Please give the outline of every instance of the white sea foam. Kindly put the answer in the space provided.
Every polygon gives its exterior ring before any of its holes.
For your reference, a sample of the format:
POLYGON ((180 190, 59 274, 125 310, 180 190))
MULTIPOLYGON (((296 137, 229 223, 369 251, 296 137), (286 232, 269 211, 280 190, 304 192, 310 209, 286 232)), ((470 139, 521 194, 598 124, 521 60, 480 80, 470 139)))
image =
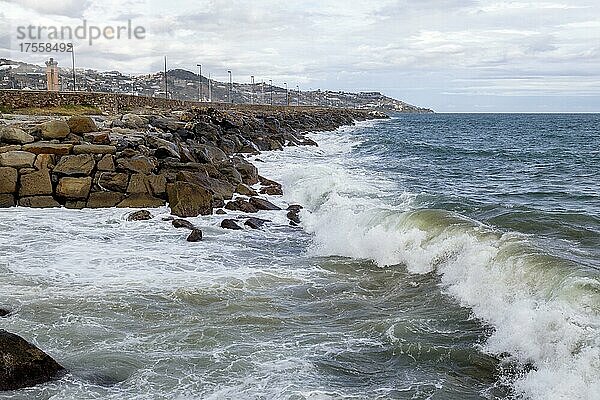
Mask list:
POLYGON ((337 255, 374 260, 381 265, 403 265, 411 272, 421 274, 434 271, 440 275, 444 289, 466 306, 471 308, 476 316, 496 328, 483 349, 494 354, 509 353, 520 362, 533 364, 537 368, 514 381, 515 391, 530 399, 600 399, 600 281, 598 275, 586 272, 565 261, 543 253, 521 235, 499 232, 463 217, 438 210, 411 211, 414 195, 403 192, 394 197, 394 183, 361 167, 361 161, 352 155, 353 146, 359 143, 347 128, 334 133, 319 133, 313 137, 320 145, 319 149, 300 148, 269 154, 267 166, 261 170, 284 183, 286 200, 308 206, 302 214, 303 226, 314 236, 310 251, 317 256, 337 255))

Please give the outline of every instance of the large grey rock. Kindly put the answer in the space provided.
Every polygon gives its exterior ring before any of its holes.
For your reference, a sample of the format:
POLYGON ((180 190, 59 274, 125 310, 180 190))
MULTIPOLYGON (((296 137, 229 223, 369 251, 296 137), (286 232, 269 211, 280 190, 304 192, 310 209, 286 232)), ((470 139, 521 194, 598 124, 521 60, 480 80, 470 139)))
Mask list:
POLYGON ((53 171, 55 173, 72 176, 83 175, 89 175, 95 167, 95 161, 92 155, 86 154, 82 154, 80 155, 75 155, 65 156, 60 159, 58 163, 55 167, 53 171))
POLYGON ((65 138, 69 135, 70 131, 69 125, 64 121, 52 120, 54 121, 48 121, 40 124, 40 129, 42 137, 46 139, 61 139, 65 138))
POLYGON ((211 193, 206 189, 191 183, 183 182, 177 182, 172 184, 167 185, 167 195, 172 214, 182 217, 195 217, 199 215, 210 215, 212 212, 212 205, 213 197, 211 193))
POLYGON ((27 133, 21 129, 14 127, 0 127, 0 142, 15 144, 25 144, 33 142, 35 140, 33 136, 27 133))
POLYGON ((12 167, 17 168, 29 168, 33 167, 35 160, 35 154, 29 152, 23 151, 8 151, 10 152, 0 153, 0 166, 12 167))
POLYGON ((8 332, 4 330, 0 330, 0 391, 14 390, 32 386, 50 381, 60 375, 64 368, 51 357, 24 339, 14 334, 8 332))

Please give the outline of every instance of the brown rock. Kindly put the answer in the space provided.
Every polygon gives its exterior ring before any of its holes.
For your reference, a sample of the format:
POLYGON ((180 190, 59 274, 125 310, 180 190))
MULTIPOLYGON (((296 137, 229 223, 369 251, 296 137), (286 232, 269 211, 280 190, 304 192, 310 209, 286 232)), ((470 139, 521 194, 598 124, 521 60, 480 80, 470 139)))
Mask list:
POLYGON ((189 242, 197 242, 202 240, 202 231, 199 229, 193 229, 191 233, 189 235, 186 240, 189 242))
POLYGON ((281 187, 282 186, 268 186, 260 189, 260 193, 262 194, 273 195, 283 195, 283 191, 281 187))
POLYGON ((11 194, 0 194, 0 208, 6 208, 15 206, 15 199, 13 195, 11 194))
POLYGON ((72 133, 81 135, 81 134, 98 131, 96 124, 90 117, 84 116, 73 116, 66 122, 72 133))
POLYGON ((19 197, 47 195, 51 195, 53 191, 50 175, 48 170, 42 170, 26 174, 21 174, 19 181, 20 185, 19 192, 19 197))
POLYGON ((244 184, 253 185, 259 182, 258 171, 256 167, 252 164, 246 161, 241 159, 237 159, 235 165, 236 170, 241 174, 242 180, 244 184))
POLYGON ((107 154, 100 159, 97 164, 97 169, 100 171, 115 171, 115 169, 114 156, 107 154))
POLYGON ((164 175, 155 175, 133 174, 131 177, 127 190, 128 193, 146 193, 158 196, 165 194, 166 190, 166 179, 164 175))
POLYGON ((9 167, 0 167, 0 193, 5 194, 11 194, 16 192, 16 187, 18 176, 17 170, 13 168, 9 167))
POLYGON ((73 154, 112 154, 116 153, 116 146, 107 145, 87 144, 83 144, 81 145, 75 145, 73 148, 73 154))
POLYGON ((147 157, 139 155, 131 158, 122 158, 117 161, 118 168, 128 170, 132 172, 146 174, 150 174, 156 166, 154 162, 147 157))
POLYGON ((239 226, 235 220, 231 219, 225 219, 221 222, 220 226, 225 229, 238 230, 242 230, 243 228, 239 226))
POLYGON ((37 385, 52 380, 60 375, 64 368, 48 355, 22 338, 4 330, 0 330, 0 367, 0 391, 8 391, 37 385))
POLYGON ((0 166, 12 167, 17 168, 22 168, 33 167, 35 159, 35 154, 29 152, 23 151, 8 151, 10 152, 0 153, 0 166))
POLYGON ((258 193, 254 190, 248 186, 242 183, 241 183, 237 185, 236 191, 237 193, 242 195, 249 196, 258 196, 258 193))
POLYGON ((118 204, 123 200, 125 196, 123 193, 111 192, 94 192, 90 194, 87 204, 87 208, 107 208, 114 207, 118 204))
POLYGON ((47 208, 60 207, 60 204, 51 196, 35 196, 31 197, 23 197, 19 199, 19 205, 24 207, 37 208, 47 208))
POLYGON ((268 220, 252 217, 245 221, 244 225, 249 227, 253 229, 259 229, 267 222, 271 222, 268 220))
POLYGON ((55 160, 55 156, 52 154, 38 154, 35 161, 34 165, 35 169, 39 170, 50 169, 54 167, 55 160))
POLYGON ((14 127, 0 127, 0 142, 15 144, 24 144, 33 142, 35 140, 33 136, 27 133, 21 129, 14 127))
POLYGON ((65 175, 75 176, 80 175, 90 175, 95 166, 95 162, 93 156, 88 154, 82 154, 80 155, 73 155, 61 157, 58 163, 52 172, 65 175))
POLYGON ((116 206, 119 208, 153 208, 160 207, 165 205, 165 201, 147 194, 137 193, 139 194, 132 194, 127 197, 116 206))
POLYGON ((213 197, 211 193, 206 189, 194 184, 185 182, 177 182, 172 184, 167 184, 167 195, 172 214, 182 217, 195 217, 199 215, 210 215, 212 212, 212 203, 213 197))
POLYGON ((37 154, 48 154, 65 155, 69 154, 74 145, 70 144, 62 144, 46 142, 40 141, 23 146, 23 149, 26 151, 37 154))
POLYGON ((20 145, 8 145, 6 146, 0 146, 0 153, 4 153, 12 151, 17 151, 22 149, 22 146, 20 145))
POLYGON ((45 122, 40 125, 41 134, 43 138, 48 139, 61 139, 65 138, 69 135, 70 131, 69 125, 63 121, 54 120, 52 121, 45 122))
POLYGON ((84 134, 84 140, 93 144, 100 145, 109 145, 111 140, 110 139, 110 133, 108 132, 97 132, 99 133, 93 132, 95 133, 88 133, 84 134))
POLYGON ((255 207, 260 210, 281 210, 281 208, 266 200, 255 197, 251 197, 249 201, 251 205, 255 207))
POLYGON ((217 210, 216 210, 215 214, 220 215, 225 215, 227 214, 226 211, 222 210, 224 209, 219 209, 217 210))
POLYGON ((251 204, 246 200, 242 198, 237 198, 236 200, 228 202, 225 206, 225 210, 226 209, 234 211, 240 211, 248 213, 254 213, 258 212, 258 209, 251 204))
POLYGON ((139 210, 128 215, 127 217, 127 221, 138 221, 151 220, 153 217, 151 213, 149 211, 145 210, 139 210))
POLYGON ((72 200, 75 199, 87 199, 90 191, 92 181, 91 177, 76 178, 72 177, 62 177, 59 182, 56 189, 56 195, 60 197, 72 200))
POLYGON ((86 207, 86 201, 80 200, 67 200, 65 203, 65 208, 70 209, 82 209, 86 207))
POLYGON ((192 230, 195 229, 195 226, 190 222, 184 219, 175 219, 172 221, 172 225, 176 228, 184 228, 192 230))
POLYGON ((127 190, 129 179, 129 174, 125 173, 107 172, 99 172, 95 175, 95 179, 98 186, 102 191, 111 191, 124 192, 127 190))

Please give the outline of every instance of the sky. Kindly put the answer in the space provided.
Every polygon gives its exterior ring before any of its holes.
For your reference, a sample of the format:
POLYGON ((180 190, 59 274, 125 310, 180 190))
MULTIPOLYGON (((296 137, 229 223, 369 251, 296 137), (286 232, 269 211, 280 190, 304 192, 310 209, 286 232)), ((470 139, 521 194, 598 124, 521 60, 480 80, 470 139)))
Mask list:
MULTIPOLYGON (((225 80, 230 69, 236 82, 249 82, 252 74, 257 82, 271 80, 281 87, 285 81, 292 87, 350 91, 380 91, 387 95, 441 112, 600 112, 600 0, 501 1, 487 0, 384 0, 377 1, 323 0, 318 1, 272 0, 243 1, 237 0, 0 0, 0 57, 41 64, 50 55, 20 52, 19 26, 81 26, 84 19, 88 26, 115 27, 131 24, 145 29, 144 39, 98 39, 89 46, 89 40, 75 41, 77 66, 139 74, 157 72, 163 68, 163 56, 168 55, 169 68, 181 68, 197 71, 197 64, 203 64, 203 75, 210 73, 214 79, 225 80)), ((70 55, 55 53, 61 66, 70 66, 70 55)))

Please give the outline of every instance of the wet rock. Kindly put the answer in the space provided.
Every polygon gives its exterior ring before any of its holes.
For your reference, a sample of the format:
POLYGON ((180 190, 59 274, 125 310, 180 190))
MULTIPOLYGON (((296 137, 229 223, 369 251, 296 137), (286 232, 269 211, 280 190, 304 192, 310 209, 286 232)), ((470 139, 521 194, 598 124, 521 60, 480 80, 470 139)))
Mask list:
POLYGON ((213 197, 211 193, 206 189, 194 184, 185 182, 177 182, 167 185, 167 195, 172 214, 182 217, 195 217, 199 215, 210 215, 212 212, 212 205, 213 197))
POLYGON ((22 338, 4 330, 0 330, 0 391, 14 390, 37 385, 52 380, 60 375, 64 368, 48 355, 22 338))
POLYGON ((225 229, 238 230, 242 230, 243 228, 239 226, 235 220, 231 219, 225 219, 221 222, 220 226, 225 229))
POLYGON ((72 176, 80 175, 85 176, 90 175, 95 166, 95 161, 92 155, 86 154, 82 154, 80 155, 74 155, 61 157, 58 163, 53 170, 54 174, 55 173, 72 176))
POLYGON ((267 222, 271 222, 268 220, 252 217, 248 219, 247 219, 244 224, 245 225, 253 229, 259 229, 267 222))
POLYGON ((193 229, 191 233, 189 235, 186 240, 189 242, 197 242, 202 240, 202 231, 199 229, 193 229))
POLYGON ((4 153, 0 153, 0 166, 3 166, 17 168, 22 168, 33 167, 35 160, 35 154, 29 152, 16 150, 18 151, 9 151, 4 153))
POLYGON ((228 182, 235 186, 243 182, 242 176, 238 170, 232 165, 222 164, 217 167, 219 173, 223 175, 228 182))
POLYGON ((294 210, 290 210, 289 212, 288 210, 287 217, 288 219, 296 224, 300 224, 299 209, 298 211, 294 210))
POLYGON ((216 210, 215 214, 220 215, 224 215, 228 214, 222 209, 219 209, 217 210, 216 210))
POLYGON ((0 317, 6 317, 10 315, 12 313, 8 310, 0 308, 0 317))
POLYGON ((129 195, 119 203, 117 204, 116 208, 155 208, 160 207, 165 205, 165 200, 157 198, 151 195, 143 193, 136 193, 129 195))
POLYGON ((31 135, 30 135, 21 129, 14 127, 0 127, 0 142, 12 144, 24 144, 31 143, 36 139, 31 135))
POLYGON ((39 127, 41 134, 44 139, 64 139, 69 135, 70 131, 69 125, 64 121, 53 120, 42 123, 39 127))
POLYGON ((87 208, 107 208, 114 207, 118 204, 123 200, 125 196, 123 193, 119 193, 110 191, 105 191, 101 192, 95 192, 91 193, 87 202, 87 208))
POLYGON ((259 182, 258 175, 258 171, 256 167, 252 164, 245 160, 240 158, 236 158, 234 162, 235 169, 239 172, 242 178, 242 183, 249 185, 253 185, 259 182))
POLYGON ((24 207, 37 208, 49 208, 60 207, 60 204, 51 196, 34 196, 30 197, 23 197, 18 200, 19 205, 24 207))
POLYGON ((237 185, 236 191, 237 193, 242 195, 251 197, 254 196, 258 196, 258 193, 254 190, 248 186, 242 183, 237 185))
POLYGON ((98 131, 97 125, 90 117, 86 116, 73 116, 67 120, 67 124, 69 128, 72 133, 81 135, 82 134, 98 131))
POLYGON ((14 195, 12 194, 0 194, 0 208, 6 208, 13 207, 16 205, 14 195))
POLYGON ((184 219, 175 219, 172 221, 172 225, 176 228, 184 228, 192 230, 196 229, 195 228, 195 226, 190 222, 184 219))
POLYGON ((296 204, 290 204, 292 205, 288 205, 287 210, 292 211, 292 210, 298 212, 303 209, 303 206, 296 204))
POLYGON ((194 148, 196 159, 201 163, 208 163, 215 164, 225 162, 229 160, 229 157, 225 153, 225 152, 217 147, 208 145, 199 145, 194 148))
POLYGON ((5 194, 11 194, 16 192, 17 183, 18 177, 17 169, 9 167, 0 167, 0 193, 5 194))
POLYGON ((261 176, 259 174, 258 178, 259 182, 260 182, 261 186, 281 186, 279 183, 261 176))
POLYGON ((127 221, 140 221, 151 220, 153 217, 151 213, 149 211, 145 210, 139 210, 128 215, 127 217, 127 221))
POLYGON ((249 201, 242 198, 238 198, 233 201, 228 202, 225 206, 225 210, 226 209, 234 211, 240 211, 248 213, 254 213, 258 212, 258 209, 249 202, 249 201))
POLYGON ((256 209, 261 210, 281 210, 281 208, 266 200, 259 198, 255 197, 251 197, 249 201, 251 205, 253 205, 256 209))
POLYGON ((275 195, 283 195, 283 191, 281 186, 268 186, 260 189, 260 194, 275 195))

